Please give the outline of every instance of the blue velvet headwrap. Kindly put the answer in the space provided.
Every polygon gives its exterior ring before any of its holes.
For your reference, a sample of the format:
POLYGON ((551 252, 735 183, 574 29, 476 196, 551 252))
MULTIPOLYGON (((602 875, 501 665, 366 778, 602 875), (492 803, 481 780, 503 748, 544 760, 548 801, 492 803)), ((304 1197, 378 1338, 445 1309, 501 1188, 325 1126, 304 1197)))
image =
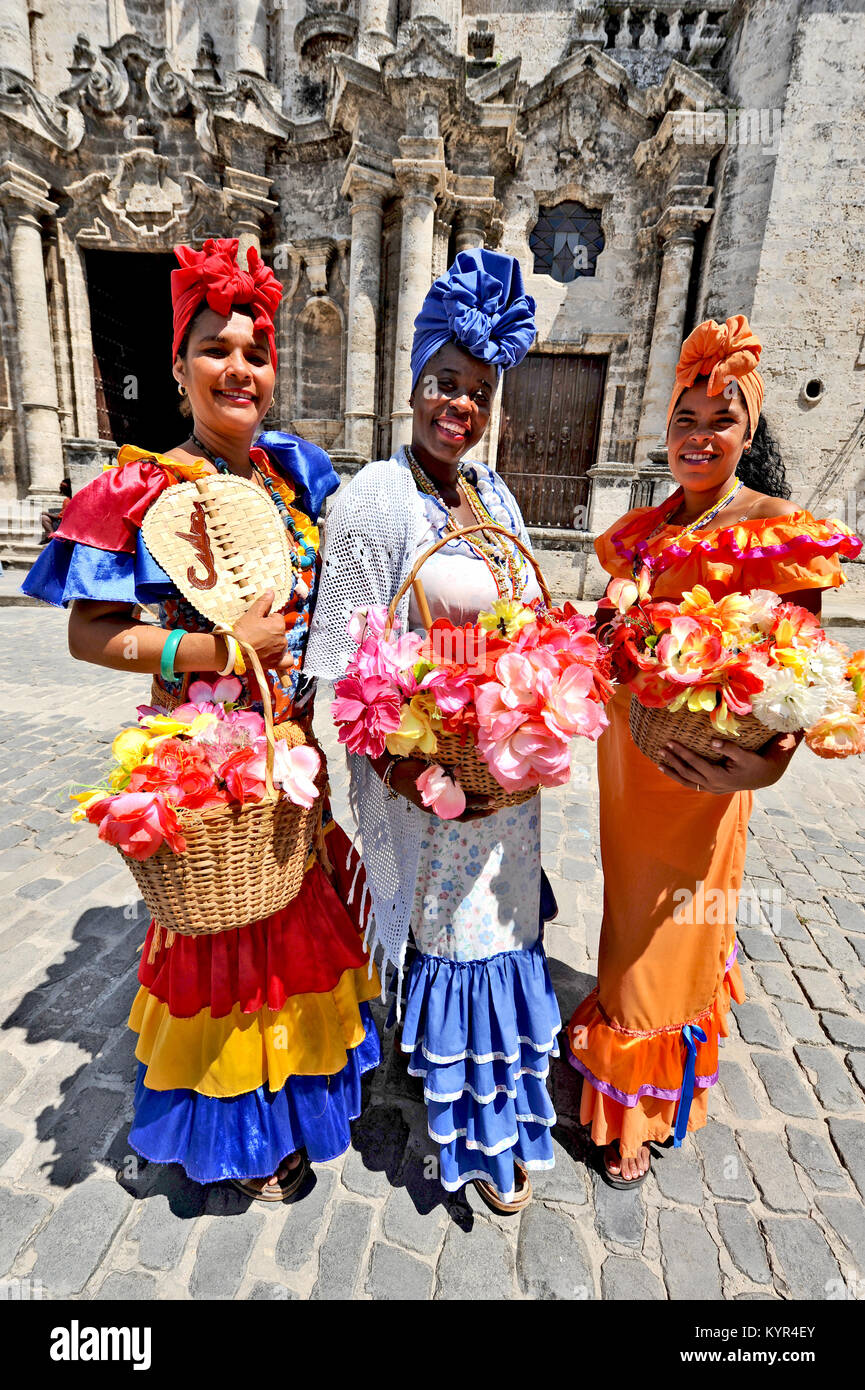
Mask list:
POLYGON ((411 360, 412 385, 414 389, 425 364, 436 351, 450 341, 455 341, 474 357, 505 370, 520 363, 535 338, 535 299, 525 294, 519 262, 513 257, 481 248, 474 248, 459 253, 446 273, 434 282, 415 321, 411 360))

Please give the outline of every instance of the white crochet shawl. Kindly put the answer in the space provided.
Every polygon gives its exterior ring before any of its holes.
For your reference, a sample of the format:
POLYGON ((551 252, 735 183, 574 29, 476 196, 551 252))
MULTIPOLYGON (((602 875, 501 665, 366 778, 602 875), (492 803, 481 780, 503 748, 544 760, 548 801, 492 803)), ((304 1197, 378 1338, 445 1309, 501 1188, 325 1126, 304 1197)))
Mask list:
MULTIPOLYGON (((304 673, 332 682, 342 677, 356 648, 346 629, 356 608, 389 604, 412 568, 421 539, 431 523, 439 536, 444 532, 447 515, 441 504, 418 493, 402 448, 390 459, 369 463, 340 490, 328 512, 324 528, 322 570, 304 663, 304 673)), ((373 918, 367 932, 371 960, 380 947, 384 999, 388 964, 398 972, 397 1015, 399 1019, 401 982, 414 898, 420 845, 426 814, 401 797, 390 798, 366 756, 347 754, 350 777, 350 802, 356 819, 373 918)), ((482 464, 461 463, 492 516, 528 544, 528 537, 516 502, 502 481, 482 464)), ((409 593, 402 599, 398 614, 403 632, 408 626, 409 593)), ((453 545, 472 553, 464 540, 453 545)))

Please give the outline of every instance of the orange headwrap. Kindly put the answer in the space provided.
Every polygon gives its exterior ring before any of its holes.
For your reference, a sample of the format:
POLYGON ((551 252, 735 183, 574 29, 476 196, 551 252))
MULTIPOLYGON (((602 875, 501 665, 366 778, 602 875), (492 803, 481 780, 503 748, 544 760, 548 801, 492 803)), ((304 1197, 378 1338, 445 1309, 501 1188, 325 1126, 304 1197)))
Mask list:
POLYGON ((174 315, 173 338, 173 354, 175 358, 189 323, 203 301, 218 314, 228 318, 234 304, 248 304, 253 309, 254 329, 263 331, 267 338, 274 368, 277 362, 274 327, 274 316, 283 294, 282 284, 261 259, 254 246, 247 251, 247 269, 243 269, 237 261, 239 242, 234 238, 206 239, 202 251, 183 245, 174 248, 180 267, 171 273, 171 289, 174 315))
POLYGON ((751 330, 746 315, 735 315, 722 326, 711 319, 698 325, 684 342, 677 367, 676 378, 667 415, 668 428, 677 402, 684 391, 693 385, 698 377, 708 377, 707 393, 710 397, 720 394, 734 379, 743 393, 753 436, 762 407, 764 392, 763 379, 756 370, 762 349, 761 343, 751 330))

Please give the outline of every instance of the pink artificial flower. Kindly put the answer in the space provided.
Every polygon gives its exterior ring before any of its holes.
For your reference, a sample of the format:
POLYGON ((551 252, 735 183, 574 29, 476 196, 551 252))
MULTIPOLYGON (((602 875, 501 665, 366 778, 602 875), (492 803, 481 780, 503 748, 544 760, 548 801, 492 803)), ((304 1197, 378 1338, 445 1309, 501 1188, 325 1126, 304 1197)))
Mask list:
POLYGON ((310 808, 320 793, 315 780, 321 770, 321 757, 317 750, 310 745, 303 744, 289 748, 285 742, 281 741, 276 743, 273 775, 274 781, 294 804, 310 808))
POLYGON ((380 676, 365 676, 350 673, 335 684, 336 697, 331 708, 332 718, 339 725, 338 740, 352 752, 376 758, 384 751, 386 734, 395 732, 400 727, 402 699, 390 680, 380 676))
MULTIPOLYGON (((386 606, 376 605, 355 610, 347 627, 347 632, 355 643, 360 645, 369 634, 377 638, 383 634, 386 623, 388 610, 386 606)), ((394 632, 398 627, 398 618, 394 625, 394 632)))
POLYGON ((190 703, 198 705, 203 704, 217 704, 234 703, 239 699, 242 692, 242 683, 237 677, 232 676, 218 678, 212 685, 204 680, 197 680, 190 685, 188 691, 188 699, 190 703))
POLYGON ((410 633, 404 637, 389 641, 377 636, 367 637, 360 646, 351 664, 348 674, 357 674, 363 677, 376 677, 386 679, 402 687, 407 680, 410 688, 406 693, 413 694, 417 687, 412 670, 418 659, 422 640, 419 635, 410 633))
POLYGON ((157 851, 165 840, 173 853, 183 853, 187 847, 175 812, 158 792, 126 792, 93 804, 87 811, 87 818, 99 826, 99 838, 108 843, 115 845, 126 855, 137 860, 147 859, 157 851))
POLYGON ((263 717, 250 710, 229 712, 225 717, 214 722, 196 736, 194 742, 215 771, 219 773, 224 762, 237 750, 249 746, 264 736, 265 727, 263 717))
POLYGON ((416 785, 421 794, 423 804, 441 819, 451 819, 460 816, 466 809, 466 797, 461 785, 438 764, 432 764, 416 779, 416 785))
POLYGON ((552 732, 567 740, 578 734, 595 741, 608 723, 601 705, 590 695, 594 688, 593 673, 588 667, 577 664, 568 667, 549 691, 541 717, 552 732))
POLYGON ((538 786, 557 786, 568 781, 570 774, 570 754, 568 741, 557 735, 540 719, 522 717, 522 721, 509 732, 497 737, 482 724, 478 731, 478 749, 496 780, 508 790, 516 791, 538 786))
POLYGON ((419 688, 423 690, 432 689, 438 707, 445 715, 457 713, 476 698, 476 678, 470 672, 450 669, 433 670, 422 678, 419 688))

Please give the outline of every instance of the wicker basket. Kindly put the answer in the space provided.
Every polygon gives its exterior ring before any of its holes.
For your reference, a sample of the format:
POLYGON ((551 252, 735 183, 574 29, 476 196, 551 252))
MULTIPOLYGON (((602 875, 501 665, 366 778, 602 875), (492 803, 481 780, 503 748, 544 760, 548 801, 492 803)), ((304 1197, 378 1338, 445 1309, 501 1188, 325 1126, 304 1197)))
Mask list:
POLYGON ((182 854, 174 854, 165 844, 147 860, 134 860, 119 851, 131 870, 148 909, 162 928, 185 935, 206 935, 236 928, 266 917, 284 908, 300 891, 309 854, 320 838, 323 795, 327 777, 324 757, 318 778, 319 796, 311 809, 298 806, 276 792, 272 779, 275 738, 290 739, 292 745, 310 741, 301 726, 289 720, 274 728, 269 690, 255 650, 241 643, 247 660, 255 672, 261 690, 267 743, 265 799, 244 806, 228 805, 197 811, 181 808, 176 812, 187 847, 182 854))
MULTIPOLYGON (((499 810, 525 803, 538 794, 539 787, 513 792, 507 790, 497 781, 480 755, 474 737, 469 730, 462 735, 445 732, 438 733, 435 755, 416 755, 420 760, 437 763, 451 772, 466 794, 485 797, 499 810)), ((546 604, 552 606, 551 595, 542 572, 535 558, 519 538, 501 526, 490 524, 467 527, 447 533, 441 537, 418 558, 411 572, 390 604, 385 635, 390 633, 400 601, 410 587, 414 587, 419 610, 428 629, 431 624, 431 617, 419 576, 420 569, 434 553, 452 540, 479 531, 502 534, 515 544, 533 567, 546 604)))
POLYGON ((775 736, 775 732, 751 714, 737 720, 738 736, 733 739, 715 729, 708 713, 683 710, 671 713, 668 709, 645 707, 633 693, 630 700, 629 717, 630 731, 635 744, 645 756, 656 762, 663 746, 671 739, 675 739, 688 749, 712 763, 720 763, 725 756, 723 750, 714 750, 711 745, 713 740, 722 739, 750 751, 757 751, 775 736))

